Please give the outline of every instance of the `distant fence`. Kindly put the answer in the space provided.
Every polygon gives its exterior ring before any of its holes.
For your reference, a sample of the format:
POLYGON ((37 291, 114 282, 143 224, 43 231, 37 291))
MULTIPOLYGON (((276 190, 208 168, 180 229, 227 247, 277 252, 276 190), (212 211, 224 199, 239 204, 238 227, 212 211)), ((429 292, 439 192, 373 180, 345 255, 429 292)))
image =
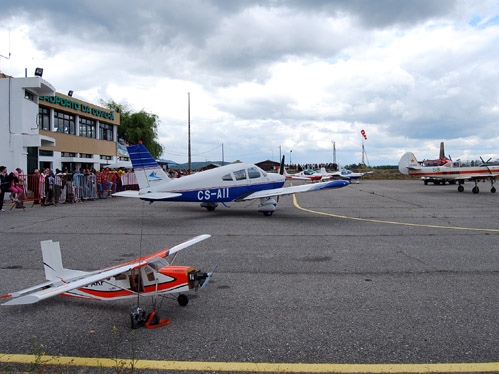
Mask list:
POLYGON ((22 196, 18 196, 18 200, 22 202, 27 202, 40 203, 42 206, 51 204, 66 203, 73 203, 100 198, 104 198, 113 193, 125 190, 139 190, 138 183, 135 174, 132 172, 123 174, 117 178, 114 183, 110 179, 114 172, 104 174, 98 173, 98 175, 85 175, 77 173, 71 174, 56 175, 49 179, 44 174, 23 174, 18 176, 18 185, 23 191, 22 196))

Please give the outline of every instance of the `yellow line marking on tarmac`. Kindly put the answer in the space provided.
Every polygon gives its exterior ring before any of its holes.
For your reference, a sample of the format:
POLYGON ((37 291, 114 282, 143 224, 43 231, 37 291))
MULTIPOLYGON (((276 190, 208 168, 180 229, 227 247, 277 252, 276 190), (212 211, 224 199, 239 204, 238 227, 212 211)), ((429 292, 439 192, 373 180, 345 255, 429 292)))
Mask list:
POLYGON ((297 199, 295 194, 293 194, 293 202, 295 207, 301 210, 312 213, 322 215, 338 218, 354 220, 368 222, 380 223, 405 226, 432 228, 444 229, 457 230, 480 231, 493 232, 499 232, 499 229, 474 228, 453 226, 447 226, 435 225, 423 224, 409 223, 371 219, 339 215, 323 212, 313 210, 301 207, 298 203, 297 199))
POLYGON ((464 373, 499 372, 499 362, 479 363, 447 363, 425 364, 316 364, 294 363, 262 363, 240 362, 161 361, 151 360, 142 360, 95 358, 35 355, 11 354, 0 354, 0 362, 12 364, 31 364, 36 363, 41 365, 113 368, 132 368, 136 370, 157 370, 190 371, 250 372, 273 373, 403 373, 464 373))

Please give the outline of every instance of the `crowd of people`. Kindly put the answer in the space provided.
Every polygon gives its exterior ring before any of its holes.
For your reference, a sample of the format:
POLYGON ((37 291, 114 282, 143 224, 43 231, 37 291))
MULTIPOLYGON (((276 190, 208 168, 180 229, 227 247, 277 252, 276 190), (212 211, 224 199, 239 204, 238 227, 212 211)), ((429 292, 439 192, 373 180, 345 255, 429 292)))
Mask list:
POLYGON ((33 204, 54 205, 61 203, 69 203, 82 202, 86 200, 104 199, 110 197, 113 193, 129 189, 139 189, 133 171, 103 169, 99 171, 92 169, 81 169, 72 173, 68 172, 67 168, 61 171, 57 168, 54 172, 48 168, 42 170, 36 169, 30 174, 23 174, 22 170, 18 168, 9 172, 5 166, 0 166, 1 189, 0 200, 0 212, 5 211, 3 206, 6 195, 10 193, 10 199, 17 209, 24 208, 24 203, 31 200, 33 204))

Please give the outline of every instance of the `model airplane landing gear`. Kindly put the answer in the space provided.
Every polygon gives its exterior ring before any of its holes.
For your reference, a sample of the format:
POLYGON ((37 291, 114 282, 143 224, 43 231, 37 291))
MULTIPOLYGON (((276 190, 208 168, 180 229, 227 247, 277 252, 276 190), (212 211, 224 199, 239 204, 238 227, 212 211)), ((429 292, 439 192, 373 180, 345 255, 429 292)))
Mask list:
POLYGON ((180 294, 177 298, 177 301, 180 306, 184 307, 188 305, 189 300, 188 296, 184 294, 180 294))

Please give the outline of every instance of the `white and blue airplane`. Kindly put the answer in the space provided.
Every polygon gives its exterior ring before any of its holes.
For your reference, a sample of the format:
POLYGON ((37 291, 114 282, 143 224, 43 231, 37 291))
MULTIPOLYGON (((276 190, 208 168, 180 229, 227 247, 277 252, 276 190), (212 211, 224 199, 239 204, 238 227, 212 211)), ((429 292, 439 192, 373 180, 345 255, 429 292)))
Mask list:
MULTIPOLYGON (((202 207, 212 212, 221 203, 246 201, 256 199, 261 199, 257 210, 267 216, 272 215, 276 208, 278 196, 324 189, 345 187, 350 183, 344 180, 296 186, 283 187, 286 180, 285 176, 280 174, 267 173, 255 165, 246 163, 236 163, 197 173, 179 178, 171 179, 157 163, 143 144, 139 144, 126 147, 129 154, 139 186, 139 191, 124 191, 113 194, 115 196, 138 198, 149 202, 166 201, 200 202, 202 207)), ((285 168, 281 167, 281 172, 285 168)))

